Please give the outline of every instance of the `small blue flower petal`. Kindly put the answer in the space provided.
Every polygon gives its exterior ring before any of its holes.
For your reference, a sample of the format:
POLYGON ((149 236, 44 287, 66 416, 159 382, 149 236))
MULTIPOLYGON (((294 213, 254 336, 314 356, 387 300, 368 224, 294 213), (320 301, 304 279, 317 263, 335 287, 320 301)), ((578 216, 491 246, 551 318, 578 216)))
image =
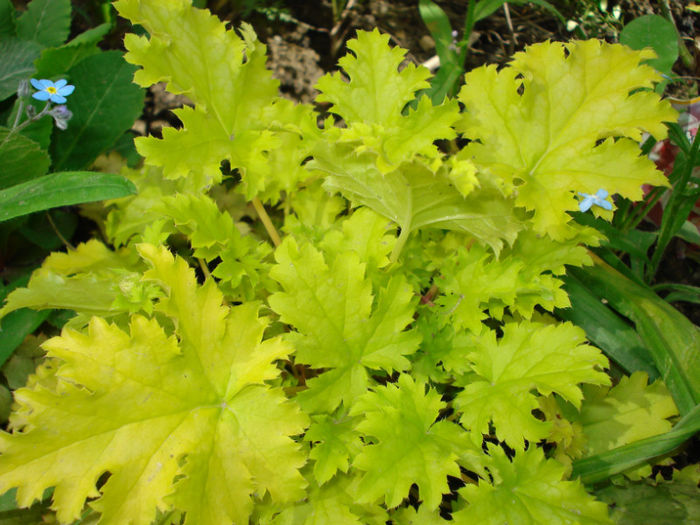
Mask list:
POLYGON ((48 92, 44 91, 38 91, 32 95, 33 98, 41 101, 45 101, 49 99, 51 96, 48 92))
POLYGON ((606 198, 609 194, 607 190, 602 188, 597 191, 595 195, 579 192, 579 195, 584 197, 579 203, 579 208, 581 212, 587 212, 594 204, 606 210, 612 210, 613 206, 606 198))
MULTIPOLYGON (((579 202, 579 208, 581 212, 585 212, 589 210, 592 206, 594 203, 594 199, 589 195, 579 202)), ((581 194, 584 195, 586 194, 581 194)))
POLYGON ((75 86, 67 84, 67 80, 61 79, 56 82, 55 83, 47 79, 41 79, 39 80, 31 79, 31 82, 34 87, 40 91, 32 95, 36 100, 48 100, 57 104, 62 104, 66 102, 66 98, 65 97, 73 93, 75 86))
POLYGON ((609 201, 605 200, 600 201, 602 202, 597 202, 596 204, 601 207, 607 210, 612 210, 613 206, 612 205, 609 201))
POLYGON ((73 93, 75 86, 71 85, 66 85, 57 89, 57 93, 62 96, 67 96, 73 93))

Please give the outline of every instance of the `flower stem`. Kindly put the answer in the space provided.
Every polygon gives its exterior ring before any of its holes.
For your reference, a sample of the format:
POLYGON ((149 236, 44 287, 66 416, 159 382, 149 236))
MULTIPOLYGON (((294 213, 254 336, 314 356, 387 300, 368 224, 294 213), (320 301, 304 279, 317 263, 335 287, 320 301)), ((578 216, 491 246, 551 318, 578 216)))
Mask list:
POLYGON ((390 256, 390 265, 396 262, 411 232, 406 228, 402 228, 398 238, 390 256))
POLYGON ((23 111, 24 109, 25 103, 23 98, 19 98, 19 105, 18 109, 12 128, 13 129, 17 128, 18 125, 23 111))
POLYGON ((23 102, 20 102, 20 106, 14 121, 13 126, 0 144, 0 146, 4 145, 9 139, 13 135, 17 133, 29 125, 33 122, 40 119, 48 113, 50 105, 50 102, 47 102, 46 106, 42 110, 42 111, 34 116, 29 118, 23 122, 19 123, 21 116, 21 111, 23 108, 23 102))
POLYGON ((275 247, 279 246, 281 243, 281 239, 262 203, 258 197, 253 197, 252 203, 259 217, 263 224, 275 247))

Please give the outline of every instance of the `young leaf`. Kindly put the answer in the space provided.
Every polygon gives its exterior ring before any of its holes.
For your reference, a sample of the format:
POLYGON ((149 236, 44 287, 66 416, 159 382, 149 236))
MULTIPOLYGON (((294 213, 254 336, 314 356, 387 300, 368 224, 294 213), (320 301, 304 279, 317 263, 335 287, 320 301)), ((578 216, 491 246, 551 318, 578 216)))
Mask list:
POLYGON ((295 500, 303 495, 304 481, 297 469, 305 462, 299 448, 289 437, 302 432, 308 420, 278 389, 263 384, 280 374, 273 361, 286 357, 292 350, 277 338, 261 341, 267 324, 257 316, 257 305, 250 303, 231 308, 222 306, 222 296, 212 280, 198 287, 194 273, 181 258, 174 259, 166 249, 142 244, 141 254, 152 267, 146 277, 160 282, 170 292, 158 307, 177 327, 171 336, 155 319, 133 316, 128 333, 100 318, 93 318, 86 334, 67 329, 44 345, 57 365, 32 387, 15 392, 20 408, 11 421, 14 433, 1 435, 0 491, 19 486, 17 497, 20 506, 29 506, 47 487, 54 486, 53 502, 62 523, 78 518, 86 499, 100 496, 90 505, 102 513, 101 523, 147 525, 156 517, 156 509, 178 509, 186 514, 185 524, 247 523, 252 506, 251 494, 269 492, 274 501, 295 500), (98 490, 94 484, 108 471, 109 480, 98 490))
POLYGON ((245 236, 241 235, 230 214, 220 211, 214 201, 205 195, 179 194, 172 197, 165 197, 160 208, 162 216, 171 217, 175 222, 177 229, 189 236, 195 257, 201 258, 209 262, 220 257, 221 261, 211 274, 220 279, 220 283, 233 297, 251 300, 255 297, 255 292, 261 283, 269 284, 270 280, 266 275, 271 264, 263 261, 272 251, 269 245, 258 241, 250 235, 245 236))
POLYGON ((472 370, 478 377, 464 380, 466 388, 456 397, 456 406, 462 414, 460 422, 475 433, 488 434, 490 422, 495 426, 497 436, 512 447, 524 449, 524 440, 535 442, 547 436, 550 425, 535 418, 531 412, 539 407, 533 389, 544 395, 555 392, 579 408, 583 396, 578 383, 608 385, 610 377, 601 370, 608 362, 598 349, 585 344, 585 335, 581 329, 569 323, 550 325, 535 322, 507 323, 503 328, 503 337, 497 341, 495 331, 484 328, 481 335, 473 338, 472 350, 467 346, 461 353, 454 352, 445 363, 445 367, 462 366, 460 361, 467 359, 472 370))
POLYGON ((588 495, 579 481, 562 481, 566 467, 554 460, 545 458, 542 449, 532 446, 526 451, 517 452, 512 462, 500 447, 489 444, 489 458, 486 466, 493 481, 481 480, 478 485, 469 484, 458 492, 470 503, 465 508, 453 514, 455 525, 470 525, 476 523, 495 525, 507 523, 562 525, 569 524, 575 525, 614 524, 608 517, 607 506, 588 495))
POLYGON ((665 137, 666 130, 661 121, 676 121, 676 114, 667 101, 660 101, 658 95, 648 90, 660 77, 652 68, 638 64, 652 55, 650 51, 633 51, 625 47, 588 40, 563 44, 550 42, 532 45, 525 51, 516 54, 509 66, 498 71, 495 66, 483 66, 467 74, 458 98, 468 109, 459 128, 472 141, 464 151, 480 168, 497 176, 515 193, 516 204, 534 212, 532 220, 535 231, 559 240, 571 236, 567 227, 570 217, 566 212, 577 209, 577 192, 593 194, 603 187, 611 195, 617 193, 634 201, 642 197, 641 184, 668 185, 667 181, 649 159, 641 157, 637 143, 643 130, 657 137, 665 137))
POLYGON ((313 472, 315 479, 319 486, 327 482, 339 471, 347 473, 352 459, 358 454, 362 447, 359 432, 355 431, 356 419, 349 417, 344 412, 339 415, 332 416, 326 415, 317 415, 312 417, 312 422, 304 437, 305 440, 314 443, 310 453, 308 457, 315 460, 313 472))
POLYGON ((331 369, 308 381, 308 390, 302 392, 296 397, 308 412, 332 412, 342 401, 348 408, 372 383, 367 369, 391 371, 409 369, 410 363, 405 356, 415 352, 421 337, 413 330, 403 331, 412 322, 414 310, 412 290, 403 277, 392 277, 374 300, 370 281, 365 278, 365 265, 360 262, 355 251, 336 256, 329 268, 322 254, 309 244, 297 245, 293 238, 287 238, 275 252, 276 264, 269 274, 282 285, 284 292, 273 293, 269 298, 269 304, 282 320, 299 330, 288 335, 296 350, 295 359, 316 368, 331 369))
POLYGON ((365 418, 357 427, 359 431, 374 439, 374 444, 366 445, 353 463, 353 467, 366 472, 358 485, 358 501, 372 502, 378 498, 384 499, 388 507, 397 507, 407 495, 412 484, 417 484, 425 510, 434 510, 440 505, 442 494, 448 492, 447 476, 460 477, 460 471, 458 462, 470 454, 474 456, 481 454, 477 447, 472 445, 467 433, 456 424, 446 420, 435 421, 445 405, 441 400, 440 394, 429 388, 426 394, 425 383, 416 383, 408 374, 401 374, 397 384, 388 384, 362 396, 351 409, 351 415, 364 414, 365 418))
POLYGON ((455 135, 452 125, 458 118, 458 106, 455 101, 449 100, 435 107, 427 97, 422 97, 415 108, 404 114, 404 107, 414 99, 416 92, 429 87, 430 72, 425 68, 410 63, 399 72, 398 67, 403 61, 406 51, 400 48, 388 46, 389 35, 381 34, 376 29, 371 32, 359 31, 356 38, 346 44, 355 55, 347 54, 338 62, 350 79, 347 83, 339 72, 327 74, 318 81, 317 88, 321 93, 316 100, 332 103, 331 111, 342 117, 349 127, 344 140, 355 138, 378 154, 377 163, 382 171, 387 171, 416 154, 422 154, 433 159, 439 155, 433 141, 439 139, 452 139, 455 135))
MULTIPOLYGON (((556 307, 561 308, 569 305, 568 297, 562 288, 564 282, 556 276, 565 273, 565 264, 579 266, 591 263, 586 249, 578 244, 584 238, 592 245, 597 240, 596 236, 587 236, 582 232, 581 237, 564 242, 555 242, 548 238, 537 236, 533 232, 522 231, 513 246, 506 249, 497 257, 479 245, 473 245, 468 250, 458 244, 450 257, 439 265, 441 275, 435 283, 440 287, 441 295, 436 301, 442 308, 445 322, 451 321, 458 327, 464 327, 477 334, 481 328, 481 321, 487 317, 486 310, 494 318, 501 319, 506 307, 527 319, 531 318, 537 305, 551 312, 556 307)), ((454 242, 452 238, 446 238, 444 242, 454 242)))
POLYGON ((352 215, 342 222, 342 232, 338 230, 333 230, 327 233, 319 244, 324 252, 340 255, 348 250, 354 251, 359 257, 360 261, 366 264, 366 273, 371 276, 380 269, 386 267, 389 263, 389 256, 396 241, 391 223, 387 219, 367 208, 361 208, 354 211, 352 215))

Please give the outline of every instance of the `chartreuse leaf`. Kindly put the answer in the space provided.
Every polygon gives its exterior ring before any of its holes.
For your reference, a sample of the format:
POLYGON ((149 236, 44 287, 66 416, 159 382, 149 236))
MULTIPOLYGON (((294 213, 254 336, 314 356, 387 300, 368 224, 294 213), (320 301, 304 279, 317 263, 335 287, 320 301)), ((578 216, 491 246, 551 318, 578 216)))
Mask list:
POLYGON ((296 444, 288 437, 302 432, 308 419, 278 389, 266 386, 264 382, 279 375, 273 361, 287 356, 291 349, 278 338, 262 341, 266 322, 257 316, 257 304, 249 303, 231 308, 222 306, 222 296, 211 279, 199 287, 193 272, 181 258, 175 259, 166 249, 142 244, 140 253, 151 266, 145 277, 159 282, 169 293, 157 307, 177 327, 171 335, 156 320, 133 315, 127 332, 94 316, 86 333, 67 329, 44 345, 56 365, 31 387, 15 392, 20 408, 11 423, 15 433, 2 435, 0 490, 18 487, 17 501, 26 507, 48 487, 55 486, 53 502, 62 523, 78 518, 87 498, 97 498, 90 505, 102 514, 100 524, 151 524, 158 510, 177 509, 186 514, 185 524, 247 523, 253 503, 250 495, 269 493, 274 501, 295 500, 303 495, 304 481, 297 469, 305 462, 296 444), (108 471, 111 477, 98 491, 94 484, 108 471))
POLYGON ((420 382, 414 382, 410 375, 401 374, 397 383, 378 387, 360 397, 350 411, 351 415, 364 415, 364 420, 357 425, 357 430, 372 438, 373 443, 365 446, 353 463, 353 467, 365 472, 358 486, 358 500, 368 502, 382 498, 388 507, 396 507, 407 497, 411 485, 415 483, 419 489, 422 505, 428 510, 436 510, 442 499, 442 494, 449 492, 447 476, 460 477, 459 461, 469 462, 472 469, 479 464, 473 460, 482 454, 479 448, 472 444, 467 432, 454 423, 447 420, 436 421, 440 411, 446 407, 439 393, 420 382))
POLYGON ((390 171, 404 160, 409 160, 414 154, 421 154, 431 158, 439 157, 434 141, 438 139, 451 139, 456 136, 452 126, 458 118, 458 104, 451 99, 435 107, 428 97, 422 97, 415 108, 403 113, 405 106, 414 99, 416 92, 429 87, 430 72, 426 68, 410 63, 398 71, 406 53, 402 48, 388 46, 389 35, 380 33, 376 29, 371 32, 359 31, 356 38, 346 44, 354 54, 347 54, 338 61, 350 81, 346 82, 340 72, 330 73, 319 79, 316 87, 321 92, 316 100, 332 103, 331 111, 342 117, 349 128, 341 134, 342 140, 357 140, 363 143, 362 149, 368 148, 378 154, 376 162, 382 172, 390 171))
POLYGON ((120 0, 114 4, 121 15, 144 26, 151 39, 130 34, 125 37, 126 60, 142 67, 135 75, 135 82, 145 87, 160 81, 167 81, 167 89, 173 93, 187 95, 195 104, 194 108, 187 107, 174 111, 183 124, 183 129, 164 128, 162 141, 152 137, 137 139, 136 146, 149 164, 162 167, 166 178, 194 176, 205 183, 221 181, 220 162, 225 159, 242 172, 247 197, 251 198, 258 194, 277 200, 280 189, 291 190, 304 174, 301 163, 308 155, 308 148, 302 140, 300 131, 302 127, 312 136, 316 124, 310 106, 297 106, 277 96, 278 83, 265 67, 265 46, 258 42, 250 26, 242 27, 242 38, 226 28, 224 23, 207 11, 193 8, 188 0, 179 0, 165 4, 157 0, 120 0))
POLYGON ((267 514, 261 514, 255 523, 263 523, 273 525, 385 525, 389 518, 386 510, 376 504, 359 504, 354 496, 358 478, 349 476, 341 476, 320 487, 311 483, 304 500, 296 505, 283 508, 274 517, 270 517, 277 509, 271 508, 267 514))
POLYGON ((368 369, 390 371, 408 370, 410 363, 405 356, 415 352, 421 337, 413 330, 404 331, 413 319, 414 307, 413 292, 403 277, 395 276, 374 296, 371 282, 365 278, 365 265, 359 261, 358 255, 351 251, 335 256, 331 264, 327 264, 322 253, 309 244, 298 245, 293 238, 287 237, 275 251, 276 264, 270 272, 271 277, 281 284, 284 291, 271 294, 269 304, 285 323, 292 325, 297 331, 289 334, 289 339, 295 348, 295 361, 328 370, 307 382, 308 388, 296 397, 308 412, 332 412, 342 401, 348 408, 372 383, 368 369))
POLYGON ((531 412, 539 407, 534 391, 546 396, 554 392, 577 407, 581 404, 582 394, 579 382, 605 386, 610 383, 610 377, 601 370, 609 363, 597 348, 585 344, 584 331, 569 323, 547 325, 536 322, 506 323, 502 328, 503 337, 497 340, 495 331, 484 328, 481 334, 473 337, 471 345, 451 354, 445 361, 446 368, 462 367, 465 359, 477 377, 468 377, 460 381, 465 389, 456 397, 456 406, 462 414, 460 420, 465 427, 479 434, 488 434, 490 422, 495 426, 497 436, 512 447, 524 449, 524 440, 535 442, 547 436, 550 425, 535 418, 531 412))
MULTIPOLYGON (((467 107, 458 129, 473 141, 465 148, 466 156, 474 161, 479 169, 500 179, 515 195, 515 203, 534 213, 532 218, 534 230, 559 240, 569 236, 567 212, 577 210, 577 192, 594 194, 601 188, 635 201, 642 197, 641 184, 668 185, 667 181, 649 159, 641 157, 637 143, 644 130, 661 139, 667 133, 662 121, 676 121, 676 112, 649 89, 662 78, 650 67, 639 63, 653 56, 651 51, 633 51, 623 46, 588 40, 564 44, 551 42, 536 44, 515 55, 513 61, 500 71, 493 65, 480 67, 467 74, 458 99, 467 107)), ((612 214, 595 210, 609 220, 612 214)))
POLYGON ((402 230, 391 259, 395 261, 410 233, 422 227, 447 228, 473 235, 498 251, 505 241, 512 242, 520 226, 513 214, 512 204, 504 199, 499 190, 485 185, 473 197, 471 193, 478 184, 473 165, 469 160, 455 157, 446 162, 434 143, 437 139, 452 139, 455 135, 452 126, 458 118, 458 107, 454 100, 434 106, 427 97, 421 97, 414 110, 402 111, 420 89, 428 88, 429 71, 411 64, 397 71, 405 53, 402 49, 388 47, 388 36, 374 32, 358 32, 358 38, 347 44, 355 55, 348 54, 339 61, 350 81, 346 82, 339 73, 330 74, 318 80, 319 100, 332 102, 331 111, 343 118, 345 128, 330 128, 328 122, 322 140, 317 141, 309 168, 320 171, 326 176, 326 188, 340 192, 355 204, 363 204, 395 222, 402 230))
POLYGON ((587 441, 586 451, 588 455, 596 454, 652 436, 671 431, 672 425, 667 419, 679 414, 676 407, 666 387, 659 380, 647 386, 647 375, 642 372, 635 372, 630 377, 624 376, 614 388, 584 386, 584 401, 578 416, 567 418, 581 422, 587 441))
POLYGON ((512 244, 521 225, 513 212, 513 204, 506 200, 497 189, 486 187, 473 191, 466 189, 460 191, 456 182, 465 166, 461 163, 445 164, 435 173, 421 162, 403 163, 399 169, 383 175, 376 166, 376 154, 370 152, 356 153, 353 146, 339 143, 320 143, 314 151, 314 160, 308 164, 314 169, 323 172, 326 176, 325 187, 331 190, 339 191, 352 202, 365 205, 396 223, 402 230, 392 255, 395 260, 410 233, 421 228, 444 228, 472 235, 498 252, 505 241, 512 244))
POLYGON ((358 418, 350 418, 343 410, 343 413, 333 416, 323 414, 312 417, 312 422, 304 437, 305 440, 313 443, 309 457, 315 460, 313 472, 316 481, 320 486, 332 478, 339 471, 347 473, 352 459, 358 454, 362 447, 359 433, 354 429, 358 418))
POLYGON ((178 194, 163 199, 161 210, 162 215, 173 219, 178 230, 189 237, 195 256, 210 262, 219 257, 221 261, 212 273, 234 297, 240 297, 250 300, 255 297, 255 291, 262 281, 268 283, 267 273, 271 265, 263 260, 273 252, 269 245, 258 241, 250 235, 245 236, 241 235, 230 214, 220 211, 215 202, 206 195, 178 194))
POLYGON ((451 523, 441 517, 439 510, 431 510, 425 505, 421 505, 417 510, 411 506, 400 508, 397 512, 392 515, 392 522, 396 525, 443 525, 451 523))
POLYGON ((555 460, 545 458, 542 449, 532 446, 528 450, 516 452, 512 462, 500 447, 488 444, 489 456, 486 464, 491 480, 481 479, 478 485, 470 484, 460 490, 460 495, 469 502, 465 508, 453 514, 454 525, 470 525, 476 523, 499 525, 506 523, 529 525, 574 525, 613 524, 608 516, 607 505, 596 501, 585 490, 580 481, 562 481, 566 467, 555 460))
POLYGON ((333 228, 340 213, 347 208, 347 201, 338 195, 331 195, 323 187, 318 180, 308 186, 288 195, 286 202, 294 213, 287 214, 282 229, 286 232, 293 235, 298 239, 307 239, 311 242, 319 242, 325 234, 333 228))
POLYGON ((320 243, 320 247, 327 253, 341 254, 348 250, 353 250, 366 265, 367 274, 372 275, 378 270, 385 267, 389 264, 389 256, 396 241, 392 224, 384 217, 368 208, 363 207, 355 211, 352 215, 342 222, 342 230, 331 230, 324 237, 320 243))
POLYGON ((506 249, 497 257, 481 245, 473 245, 468 250, 454 239, 447 237, 443 242, 455 243, 456 247, 449 258, 439 265, 441 276, 436 282, 443 294, 435 301, 443 308, 445 321, 452 320, 456 326, 466 328, 475 333, 481 330, 481 321, 487 317, 486 311, 494 318, 501 319, 506 308, 528 319, 532 317, 537 305, 551 312, 556 307, 567 307, 570 303, 563 288, 563 282, 558 276, 565 273, 565 265, 579 266, 592 263, 585 248, 577 244, 584 238, 594 244, 598 237, 581 232, 581 236, 565 242, 555 242, 546 237, 538 237, 533 232, 522 231, 513 246, 506 249))
POLYGON ((166 180, 163 176, 161 169, 147 166, 137 169, 122 168, 121 174, 132 182, 137 188, 138 194, 109 203, 110 210, 105 221, 105 232, 108 240, 118 247, 130 243, 150 242, 157 244, 165 241, 169 235, 175 231, 170 221, 162 215, 163 201, 165 197, 174 195, 180 192, 193 193, 200 193, 205 190, 190 179, 166 180))

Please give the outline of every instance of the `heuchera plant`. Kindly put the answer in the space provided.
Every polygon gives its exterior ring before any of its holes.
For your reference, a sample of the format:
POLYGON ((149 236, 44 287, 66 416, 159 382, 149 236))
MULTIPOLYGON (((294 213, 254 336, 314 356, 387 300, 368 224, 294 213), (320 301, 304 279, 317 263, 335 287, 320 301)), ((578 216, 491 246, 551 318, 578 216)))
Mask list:
POLYGON ((149 36, 126 36, 127 60, 140 67, 134 80, 143 87, 165 80, 169 92, 186 94, 195 104, 175 111, 183 126, 137 142, 146 166, 122 172, 137 185, 140 194, 111 202, 104 226, 109 245, 94 239, 65 254, 51 254, 26 287, 12 292, 1 314, 20 308, 70 308, 78 313, 60 335, 43 344, 48 356, 26 387, 16 391, 10 432, 0 435, 0 492, 17 487, 17 503, 26 507, 53 486, 53 505, 62 524, 78 519, 88 503, 103 524, 185 523, 198 525, 247 524, 327 524, 442 523, 449 514, 455 523, 610 523, 606 507, 568 475, 574 458, 666 431, 676 408, 664 387, 638 374, 628 388, 611 390, 606 358, 587 342, 583 331, 546 313, 569 305, 560 277, 567 266, 591 264, 585 246, 599 243, 601 234, 573 222, 570 213, 582 208, 610 220, 615 194, 638 200, 642 184, 667 184, 635 142, 646 131, 661 139, 675 112, 650 89, 660 76, 642 62, 650 54, 594 40, 537 44, 516 55, 507 67, 484 66, 468 73, 459 96, 436 105, 419 93, 428 87, 429 71, 403 62, 405 53, 377 31, 357 33, 337 71, 322 78, 316 86, 331 115, 320 124, 316 109, 283 99, 266 65, 265 48, 245 24, 238 35, 206 11, 192 8, 185 0, 119 0, 118 13, 146 29, 149 36), (630 432, 612 439, 616 415, 638 402, 658 407, 644 418, 627 421, 630 432), (606 419, 592 424, 597 406, 606 407, 606 419), (268 217, 264 205, 279 207, 268 217))

